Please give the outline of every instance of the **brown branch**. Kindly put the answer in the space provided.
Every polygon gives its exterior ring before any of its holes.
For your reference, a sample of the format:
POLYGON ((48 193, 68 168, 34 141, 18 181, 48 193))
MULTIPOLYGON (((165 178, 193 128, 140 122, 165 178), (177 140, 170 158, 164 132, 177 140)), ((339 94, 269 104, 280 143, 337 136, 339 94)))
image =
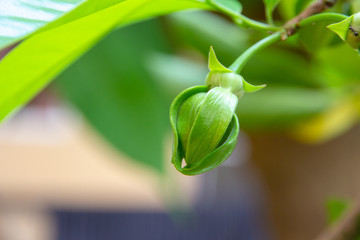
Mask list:
POLYGON ((331 227, 321 234, 316 240, 351 240, 356 238, 355 234, 357 234, 359 230, 360 210, 360 201, 342 217, 337 224, 331 227))
POLYGON ((304 10, 299 14, 287 22, 284 26, 285 32, 282 36, 283 41, 284 40, 289 36, 293 35, 296 31, 297 26, 300 21, 308 17, 318 13, 322 12, 328 8, 332 7, 337 1, 338 0, 318 0, 310 5, 304 10))

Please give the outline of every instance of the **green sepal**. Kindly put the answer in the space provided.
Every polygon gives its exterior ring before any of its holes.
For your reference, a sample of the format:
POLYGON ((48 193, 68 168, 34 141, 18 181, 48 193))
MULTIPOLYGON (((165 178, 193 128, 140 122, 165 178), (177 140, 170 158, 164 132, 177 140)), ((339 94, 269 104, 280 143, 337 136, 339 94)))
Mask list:
POLYGON ((242 10, 242 5, 239 1, 235 0, 208 0, 209 3, 225 13, 231 15, 231 16, 240 14, 242 10))
POLYGON ((258 91, 264 88, 265 86, 266 88, 266 84, 258 85, 254 85, 249 83, 243 79, 243 88, 245 92, 250 93, 258 91))
POLYGON ((217 58, 213 48, 212 46, 210 47, 209 56, 208 67, 210 71, 217 72, 232 72, 232 71, 221 64, 217 58))
POLYGON ((189 135, 187 150, 185 156, 185 162, 190 166, 200 161, 210 152, 214 150, 220 142, 226 131, 231 121, 237 106, 238 98, 228 90, 220 87, 216 87, 211 89, 207 94, 202 104, 197 113, 196 117, 189 135))
POLYGON ((200 92, 202 93, 197 93, 193 95, 186 99, 179 109, 178 116, 176 124, 179 136, 181 146, 184 152, 188 151, 187 150, 189 136, 189 132, 190 132, 194 122, 199 109, 206 96, 206 92, 200 92))
POLYGON ((206 79, 206 83, 210 88, 219 87, 227 88, 231 90, 233 94, 234 94, 240 98, 246 92, 251 93, 260 90, 266 86, 265 84, 261 85, 253 85, 245 81, 243 77, 222 65, 217 58, 214 50, 211 45, 209 53, 209 60, 208 65, 210 71, 206 79))
POLYGON ((173 155, 173 163, 176 169, 180 172, 185 175, 196 175, 204 173, 211 170, 215 168, 226 160, 230 156, 234 149, 236 145, 239 132, 239 122, 236 114, 234 114, 227 133, 229 134, 225 138, 224 142, 213 151, 206 156, 200 161, 192 166, 188 166, 182 167, 182 159, 179 154, 173 155))
POLYGON ((178 115, 180 108, 185 101, 187 99, 195 94, 204 92, 205 93, 208 91, 209 87, 207 86, 194 86, 196 87, 189 88, 180 93, 174 100, 171 105, 169 115, 170 113, 170 123, 173 130, 174 135, 173 152, 172 159, 172 163, 174 163, 176 156, 180 154, 182 160, 183 156, 184 158, 184 154, 179 147, 180 143, 179 139, 179 135, 177 129, 177 123, 178 115))
POLYGON ((346 41, 348 34, 349 28, 351 25, 352 20, 354 16, 354 15, 351 16, 342 21, 341 22, 328 25, 327 28, 328 28, 335 33, 344 41, 346 41))

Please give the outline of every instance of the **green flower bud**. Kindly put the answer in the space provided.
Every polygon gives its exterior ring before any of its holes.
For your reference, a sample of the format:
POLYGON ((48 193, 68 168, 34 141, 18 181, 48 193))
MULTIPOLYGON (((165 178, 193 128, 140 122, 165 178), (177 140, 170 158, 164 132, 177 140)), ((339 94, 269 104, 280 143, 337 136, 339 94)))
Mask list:
POLYGON ((265 86, 255 86, 248 83, 239 75, 226 68, 218 61, 212 48, 209 55, 209 67, 210 71, 206 80, 207 86, 198 86, 187 89, 178 95, 174 100, 170 109, 170 120, 174 133, 175 141, 174 141, 172 161, 177 170, 186 175, 194 175, 206 172, 216 167, 228 158, 235 147, 239 131, 239 123, 235 112, 239 98, 246 92, 253 92, 265 86), (185 161, 185 166, 182 165, 185 161))
POLYGON ((209 90, 209 86, 197 86, 184 91, 174 100, 170 110, 170 119, 174 131, 175 139, 172 161, 176 168, 185 175, 196 175, 211 170, 220 164, 228 158, 235 147, 239 131, 239 125, 238 120, 235 114, 238 98, 227 89, 219 87, 216 87, 209 90), (181 166, 184 159, 186 167, 181 166))
POLYGON ((329 25, 328 28, 338 35, 342 40, 348 43, 351 47, 356 49, 359 50, 360 46, 360 13, 359 13, 352 15, 341 22, 329 25))

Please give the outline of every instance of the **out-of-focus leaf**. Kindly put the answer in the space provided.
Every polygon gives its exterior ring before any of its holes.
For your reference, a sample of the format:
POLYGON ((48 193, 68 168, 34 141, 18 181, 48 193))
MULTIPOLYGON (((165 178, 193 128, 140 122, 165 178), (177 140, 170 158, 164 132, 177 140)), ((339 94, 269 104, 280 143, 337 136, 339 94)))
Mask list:
POLYGON ((95 13, 33 36, 23 42, 8 54, 0 63, 0 120, 4 118, 8 113, 16 107, 25 103, 46 85, 49 81, 80 56, 110 31, 119 25, 124 26, 144 19, 184 9, 193 8, 200 8, 209 9, 208 4, 192 0, 128 0, 107 8, 95 13))
MULTIPOLYGON (((170 15, 170 20, 173 25, 172 30, 175 35, 174 39, 180 39, 188 45, 198 50, 205 56, 207 56, 209 46, 213 45, 221 61, 225 66, 229 66, 247 47, 251 45, 249 38, 249 33, 238 28, 216 15, 206 12, 182 12, 170 15), (217 31, 212 30, 217 28, 217 31)), ((320 86, 320 84, 314 76, 312 72, 311 63, 307 58, 290 50, 278 48, 269 48, 254 56, 247 64, 242 73, 246 80, 259 84, 267 84, 278 83, 286 85, 315 86, 320 86)))
POLYGON ((206 76, 209 71, 205 63, 199 62, 194 61, 186 58, 173 55, 157 53, 152 53, 149 57, 146 66, 151 74, 152 74, 157 83, 164 91, 169 97, 169 99, 173 99, 183 90, 192 86, 199 85, 204 85, 206 76))
POLYGON ((309 143, 319 143, 324 142, 333 138, 344 132, 352 127, 357 122, 359 118, 359 114, 357 106, 358 102, 356 102, 354 98, 350 98, 339 102, 324 112, 313 118, 303 122, 296 126, 292 132, 293 136, 297 139, 304 142, 309 143))
POLYGON ((270 86, 274 84, 286 86, 313 87, 318 87, 322 85, 314 78, 313 71, 311 64, 307 59, 300 55, 288 50, 279 48, 270 48, 264 50, 259 54, 255 55, 247 64, 242 73, 243 76, 247 81, 258 84, 266 84, 270 86))
POLYGON ((359 72, 360 60, 359 53, 344 43, 339 45, 324 49, 316 54, 316 58, 317 64, 313 66, 321 71, 322 81, 329 86, 345 85, 349 85, 351 83, 360 83, 360 76, 359 72))
POLYGON ((224 65, 227 66, 231 64, 237 56, 249 46, 249 33, 217 15, 207 12, 181 12, 170 15, 170 19, 172 26, 171 30, 174 35, 175 33, 175 39, 181 39, 182 44, 187 44, 198 50, 207 58, 209 47, 212 46, 216 49, 218 56, 221 56, 221 60, 224 65))
POLYGON ((352 12, 355 13, 356 13, 360 11, 360 0, 353 0, 352 2, 351 0, 351 4, 352 12))
POLYGON ((326 204, 326 207, 328 216, 328 220, 329 224, 333 224, 337 222, 343 215, 348 208, 349 206, 349 202, 345 200, 334 199, 330 199, 326 204))
POLYGON ((239 102, 239 106, 237 111, 241 127, 248 130, 269 129, 276 129, 285 128, 321 112, 327 109, 331 103, 332 99, 327 93, 320 91, 296 87, 282 87, 271 85, 256 93, 245 95, 239 102))
POLYGON ((298 0, 296 1, 295 10, 295 14, 299 14, 301 12, 310 4, 315 1, 317 0, 298 0))
POLYGON ((237 0, 207 0, 208 2, 216 7, 222 11, 231 15, 239 15, 242 10, 242 6, 240 2, 237 0))
POLYGON ((163 162, 163 147, 164 136, 170 127, 168 123, 168 107, 171 103, 163 99, 162 95, 151 76, 147 73, 146 68, 148 56, 153 51, 167 52, 169 48, 164 40, 164 34, 158 21, 152 21, 139 24, 116 31, 102 41, 62 74, 60 75, 58 83, 65 94, 78 108, 92 125, 117 148, 134 159, 161 171, 163 162))
MULTIPOLYGON (((334 23, 334 21, 320 21, 318 22, 317 22, 302 28, 299 32, 299 39, 309 52, 314 53, 312 52, 318 51, 332 43, 334 38, 336 39, 333 33, 326 28, 329 24, 334 23)), ((340 41, 336 41, 339 42, 340 44, 340 41)))

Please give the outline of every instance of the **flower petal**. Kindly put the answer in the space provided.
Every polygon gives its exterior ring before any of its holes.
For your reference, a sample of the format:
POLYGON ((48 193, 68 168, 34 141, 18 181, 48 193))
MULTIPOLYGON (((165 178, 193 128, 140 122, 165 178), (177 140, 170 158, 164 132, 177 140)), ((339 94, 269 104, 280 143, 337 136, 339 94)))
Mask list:
POLYGON ((177 124, 176 124, 178 117, 179 110, 184 101, 196 93, 207 92, 208 88, 207 86, 194 86, 196 87, 189 88, 180 93, 174 100, 171 105, 170 110, 170 122, 173 130, 174 136, 174 141, 173 150, 172 161, 173 163, 178 162, 180 162, 180 169, 181 167, 181 162, 184 156, 185 155, 181 149, 181 147, 179 150, 179 135, 177 129, 177 124))
POLYGON ((231 122, 229 126, 230 130, 231 130, 229 134, 224 143, 217 147, 214 151, 210 153, 197 163, 191 166, 187 166, 181 169, 181 162, 180 165, 175 163, 175 167, 182 173, 186 175, 197 175, 211 170, 215 168, 226 160, 230 156, 234 149, 236 145, 239 132, 239 124, 237 116, 234 114, 231 122))
POLYGON ((187 150, 185 156, 185 161, 189 167, 193 164, 199 161, 215 149, 218 145, 225 133, 232 119, 239 99, 227 89, 217 87, 211 89, 207 94, 203 103, 199 110, 189 136, 187 150))

